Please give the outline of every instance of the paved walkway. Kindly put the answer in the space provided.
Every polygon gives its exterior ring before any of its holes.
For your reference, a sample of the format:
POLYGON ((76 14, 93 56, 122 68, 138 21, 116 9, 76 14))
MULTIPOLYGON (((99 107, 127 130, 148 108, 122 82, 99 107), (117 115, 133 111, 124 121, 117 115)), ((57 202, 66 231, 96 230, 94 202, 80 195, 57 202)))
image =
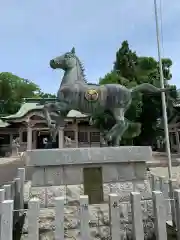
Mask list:
POLYGON ((0 158, 0 167, 2 165, 11 163, 20 159, 17 157, 2 157, 4 158, 0 158))

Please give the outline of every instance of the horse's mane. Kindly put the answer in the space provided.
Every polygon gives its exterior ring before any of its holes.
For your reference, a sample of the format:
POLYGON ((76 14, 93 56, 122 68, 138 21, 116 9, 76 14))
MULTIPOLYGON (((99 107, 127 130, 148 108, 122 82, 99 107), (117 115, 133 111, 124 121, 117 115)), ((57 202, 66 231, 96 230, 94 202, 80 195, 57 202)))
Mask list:
POLYGON ((79 65, 83 79, 87 84, 87 81, 85 73, 85 69, 83 64, 80 60, 75 54, 74 56, 76 59, 79 65))
POLYGON ((88 83, 88 82, 86 78, 85 69, 83 64, 77 56, 75 56, 81 70, 81 73, 83 77, 83 79, 88 85, 92 85, 99 86, 99 84, 95 83, 88 83))
POLYGON ((83 64, 80 60, 75 54, 74 56, 76 59, 79 65, 83 79, 88 85, 94 85, 99 86, 99 84, 93 83, 88 83, 88 82, 86 78, 84 65, 83 64))

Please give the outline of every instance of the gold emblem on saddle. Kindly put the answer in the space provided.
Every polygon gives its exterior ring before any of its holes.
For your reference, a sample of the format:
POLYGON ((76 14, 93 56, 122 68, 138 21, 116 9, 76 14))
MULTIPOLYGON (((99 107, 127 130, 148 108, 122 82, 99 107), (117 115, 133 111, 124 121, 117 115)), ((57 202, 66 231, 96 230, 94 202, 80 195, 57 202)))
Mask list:
POLYGON ((90 89, 86 91, 88 92, 85 93, 85 96, 86 100, 91 101, 97 101, 98 97, 98 92, 94 89, 90 89))

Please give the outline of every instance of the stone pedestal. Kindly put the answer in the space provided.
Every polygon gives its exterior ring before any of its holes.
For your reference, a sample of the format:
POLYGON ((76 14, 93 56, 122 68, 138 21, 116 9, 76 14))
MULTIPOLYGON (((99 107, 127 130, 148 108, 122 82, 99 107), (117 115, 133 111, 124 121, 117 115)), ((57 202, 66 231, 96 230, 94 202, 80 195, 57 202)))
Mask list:
POLYGON ((152 152, 150 147, 127 147, 121 146, 123 147, 86 148, 50 149, 42 149, 27 151, 25 156, 26 158, 27 166, 33 166, 34 170, 32 178, 32 186, 39 186, 68 185, 83 184, 84 180, 83 175, 83 168, 102 168, 102 179, 103 183, 109 183, 125 181, 140 181, 145 179, 146 165, 146 161, 150 161, 152 158, 152 152))
POLYGON ((73 148, 51 149, 42 149, 27 151, 25 155, 26 161, 26 165, 33 167, 32 182, 32 186, 31 191, 33 196, 37 195, 44 199, 40 206, 45 207, 52 206, 50 200, 52 195, 57 195, 56 188, 61 197, 63 194, 68 201, 79 201, 79 195, 89 195, 89 204, 94 204, 107 203, 108 199, 108 194, 113 192, 119 194, 122 199, 128 202, 130 192, 135 191, 139 191, 139 189, 145 189, 141 192, 142 196, 147 196, 146 187, 146 161, 150 161, 152 158, 152 152, 150 147, 123 147, 83 148, 73 148), (123 185, 125 189, 122 189, 123 185), (69 192, 71 188, 71 194, 69 192))

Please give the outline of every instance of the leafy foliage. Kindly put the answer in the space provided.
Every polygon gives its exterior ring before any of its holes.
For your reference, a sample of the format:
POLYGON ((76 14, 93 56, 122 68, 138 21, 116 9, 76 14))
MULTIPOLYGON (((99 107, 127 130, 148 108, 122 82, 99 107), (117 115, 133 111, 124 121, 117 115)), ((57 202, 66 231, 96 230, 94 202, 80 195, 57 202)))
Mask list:
MULTIPOLYGON (((116 52, 116 56, 114 64, 113 69, 102 78, 99 81, 100 84, 114 83, 123 85, 127 87, 127 88, 131 88, 139 84, 145 83, 149 83, 159 88, 161 86, 160 81, 160 77, 159 64, 154 58, 150 57, 138 56, 135 52, 130 49, 127 41, 124 41, 121 46, 119 50, 116 52)), ((125 117, 130 121, 129 127, 125 134, 124 133, 122 144, 129 144, 130 141, 126 139, 133 139, 134 144, 143 145, 152 145, 153 141, 157 136, 158 134, 162 134, 162 131, 158 131, 157 123, 158 119, 162 118, 162 107, 161 94, 150 94, 146 93, 142 94, 138 92, 133 99, 132 104, 126 113, 125 117)), ((176 86, 170 85, 166 82, 171 79, 172 75, 170 69, 172 65, 172 61, 167 58, 162 60, 163 70, 166 87, 170 87, 172 90, 168 94, 167 100, 168 110, 168 116, 172 115, 174 110, 173 107, 172 100, 176 99, 177 95, 176 90, 176 86)), ((96 126, 103 131, 107 131, 115 122, 115 121, 111 113, 107 113, 103 116, 95 116, 96 120, 96 126), (108 122, 108 126, 104 123, 108 122)))
POLYGON ((24 99, 25 98, 54 97, 56 97, 54 95, 50 94, 43 93, 40 89, 38 85, 29 80, 21 78, 9 72, 1 72, 0 75, 0 114, 12 114, 18 111, 24 99))

